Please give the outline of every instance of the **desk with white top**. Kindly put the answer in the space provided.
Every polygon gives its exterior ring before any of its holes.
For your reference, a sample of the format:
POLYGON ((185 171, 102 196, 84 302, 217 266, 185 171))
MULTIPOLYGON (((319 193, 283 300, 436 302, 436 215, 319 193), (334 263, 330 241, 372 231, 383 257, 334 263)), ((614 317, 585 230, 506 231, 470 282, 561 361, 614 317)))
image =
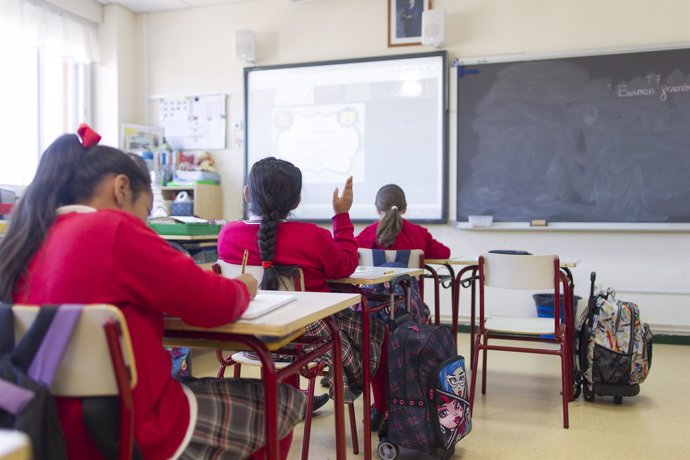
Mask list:
MULTIPOLYGON (((360 295, 351 293, 290 292, 296 296, 296 300, 253 320, 240 319, 235 322, 213 328, 205 328, 186 324, 180 318, 169 317, 165 319, 164 344, 168 346, 181 346, 205 348, 251 349, 257 353, 262 364, 262 377, 264 385, 266 420, 266 446, 269 460, 279 459, 276 389, 277 382, 288 376, 299 372, 301 368, 316 357, 332 352, 333 356, 336 450, 336 458, 342 460, 346 459, 344 433, 344 412, 342 377, 342 361, 339 331, 331 315, 360 303, 360 295), (277 370, 271 352, 276 350, 302 335, 306 326, 318 320, 323 320, 328 326, 332 336, 316 344, 312 350, 299 354, 289 366, 277 370)), ((258 291, 267 294, 276 293, 273 291, 258 291)))

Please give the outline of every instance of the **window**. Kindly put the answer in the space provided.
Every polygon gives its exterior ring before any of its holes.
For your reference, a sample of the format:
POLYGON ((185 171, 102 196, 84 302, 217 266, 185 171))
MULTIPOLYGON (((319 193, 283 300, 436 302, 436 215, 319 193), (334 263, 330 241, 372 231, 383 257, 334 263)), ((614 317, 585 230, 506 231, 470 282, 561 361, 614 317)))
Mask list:
POLYGON ((3 108, 0 112, 0 135, 3 143, 0 149, 0 184, 27 185, 32 179, 41 154, 56 137, 65 132, 74 132, 79 122, 90 120, 91 60, 87 52, 95 42, 95 26, 45 6, 14 0, 0 6, 0 61, 4 70, 0 74, 0 98, 3 102, 3 108))

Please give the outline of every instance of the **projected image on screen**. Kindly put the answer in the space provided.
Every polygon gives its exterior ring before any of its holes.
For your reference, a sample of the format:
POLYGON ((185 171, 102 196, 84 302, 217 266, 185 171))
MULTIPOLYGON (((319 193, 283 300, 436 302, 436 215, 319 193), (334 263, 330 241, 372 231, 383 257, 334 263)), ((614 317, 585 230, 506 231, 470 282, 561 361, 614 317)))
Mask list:
POLYGON ((371 221, 379 217, 373 204, 376 191, 384 184, 396 183, 405 189, 408 202, 407 219, 434 223, 445 221, 445 177, 446 157, 444 137, 445 133, 445 51, 423 54, 320 63, 248 68, 245 73, 247 146, 247 172, 255 161, 268 156, 274 156, 291 162, 301 169, 303 176, 302 201, 293 218, 320 221, 332 218, 332 194, 335 187, 341 188, 347 177, 353 176, 355 201, 350 213, 354 221, 371 221))
POLYGON ((351 175, 361 181, 365 179, 364 156, 362 140, 364 136, 364 104, 344 104, 346 105, 298 106, 274 109, 273 122, 274 144, 280 153, 280 157, 295 164, 303 172, 303 184, 329 184, 342 181, 351 175))

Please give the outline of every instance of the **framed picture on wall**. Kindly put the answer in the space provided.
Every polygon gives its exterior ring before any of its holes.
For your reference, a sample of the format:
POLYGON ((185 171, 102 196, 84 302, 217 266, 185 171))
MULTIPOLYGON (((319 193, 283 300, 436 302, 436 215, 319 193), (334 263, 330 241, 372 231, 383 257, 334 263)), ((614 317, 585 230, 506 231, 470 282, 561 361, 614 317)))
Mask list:
POLYGON ((388 0, 388 47, 397 46, 420 45, 422 36, 422 13, 432 7, 432 0, 388 0))

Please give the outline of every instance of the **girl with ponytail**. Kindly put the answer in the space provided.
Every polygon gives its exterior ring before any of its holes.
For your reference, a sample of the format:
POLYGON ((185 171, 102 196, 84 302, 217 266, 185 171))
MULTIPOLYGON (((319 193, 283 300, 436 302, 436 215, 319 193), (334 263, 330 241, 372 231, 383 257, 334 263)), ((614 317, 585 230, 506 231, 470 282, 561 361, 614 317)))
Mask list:
MULTIPOLYGON (((356 238, 358 248, 401 250, 419 249, 424 251, 425 258, 431 258, 444 259, 450 257, 450 249, 438 241, 434 239, 428 230, 420 225, 409 222, 402 217, 407 212, 407 204, 404 191, 398 185, 389 184, 380 188, 376 195, 375 206, 381 219, 364 228, 356 238)), ((371 424, 372 430, 376 431, 382 426, 387 405, 387 372, 386 368, 388 335, 386 331, 382 347, 383 351, 382 361, 384 364, 376 374, 372 374, 372 390, 374 403, 371 412, 371 424)), ((419 303, 423 302, 417 285, 413 284, 410 295, 419 297, 419 303)))
POLYGON ((364 228, 356 238, 357 243, 360 248, 403 250, 419 249, 424 251, 425 259, 444 259, 450 257, 450 249, 435 239, 425 227, 412 223, 401 217, 406 213, 407 205, 405 193, 398 185, 389 184, 380 188, 375 199, 375 204, 380 220, 364 228))
MULTIPOLYGON (((329 291, 326 280, 346 277, 353 273, 358 264, 357 245, 354 238, 354 227, 348 214, 353 201, 352 178, 347 179, 341 195, 336 187, 333 193, 332 202, 334 213, 331 232, 312 223, 285 220, 300 203, 302 182, 301 170, 289 162, 269 156, 257 162, 251 168, 244 191, 244 196, 249 214, 249 220, 227 223, 220 232, 218 243, 218 253, 221 260, 233 264, 241 264, 244 250, 248 250, 248 265, 263 266, 264 272, 260 287, 269 290, 279 289, 278 277, 297 266, 303 270, 305 291, 325 292, 329 291)), ((361 392, 362 384, 361 336, 362 324, 360 314, 349 309, 334 316, 340 327, 343 350, 345 386, 355 395, 361 392)), ((371 329, 371 363, 372 375, 378 365, 384 328, 377 322, 371 329)), ((328 335, 327 329, 323 323, 318 322, 307 327, 310 335, 328 335)))
MULTIPOLYGON (((112 304, 121 309, 129 329, 140 382, 133 390, 134 436, 141 457, 194 459, 217 458, 264 458, 263 386, 260 381, 224 379, 192 379, 182 384, 171 378, 171 358, 162 346, 163 314, 178 316, 188 323, 204 327, 219 326, 235 320, 244 312, 256 290, 256 281, 250 275, 227 279, 201 269, 187 256, 176 251, 145 224, 152 204, 150 174, 131 156, 117 149, 99 145, 100 136, 83 124, 77 133, 60 136, 43 153, 35 176, 11 214, 7 232, 0 244, 0 301, 27 304, 112 304)), ((69 458, 99 459, 105 456, 82 419, 81 399, 76 398, 56 398, 69 458)), ((280 384, 278 390, 280 448, 287 456, 293 426, 303 419, 305 397, 290 386, 280 384)))

